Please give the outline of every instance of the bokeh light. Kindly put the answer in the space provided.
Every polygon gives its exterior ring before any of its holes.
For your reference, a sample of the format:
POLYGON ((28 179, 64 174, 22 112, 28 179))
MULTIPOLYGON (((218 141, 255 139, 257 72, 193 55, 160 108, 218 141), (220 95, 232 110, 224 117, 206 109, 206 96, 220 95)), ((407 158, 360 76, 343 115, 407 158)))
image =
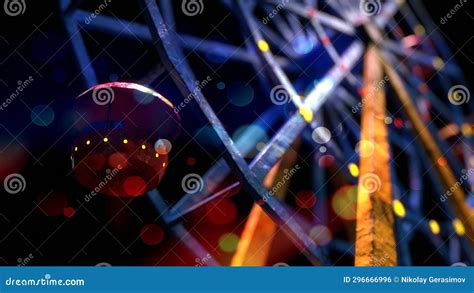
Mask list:
POLYGON ((46 105, 37 105, 32 109, 31 114, 31 119, 34 124, 38 126, 44 127, 50 125, 53 121, 55 117, 55 115, 54 110, 50 107, 46 105))
POLYGON ((221 236, 218 241, 219 248, 224 252, 230 253, 235 251, 237 247, 239 241, 239 237, 236 234, 232 233, 226 233, 221 236))
POLYGON ((357 195, 358 195, 357 186, 355 185, 347 185, 338 189, 335 193, 332 198, 332 207, 334 211, 337 215, 343 219, 348 220, 354 220, 356 217, 357 195))
POLYGON ((228 88, 227 92, 227 96, 231 104, 241 107, 246 106, 251 103, 254 97, 254 91, 252 87, 248 84, 241 82, 236 82, 231 85, 228 88))
POLYGON ((301 208, 303 208, 308 209, 313 207, 316 203, 316 197, 313 192, 308 190, 304 190, 297 193, 295 199, 297 205, 301 208))
POLYGON ((159 225, 155 224, 146 224, 141 228, 140 233, 140 237, 144 244, 152 246, 158 244, 163 240, 164 236, 164 232, 162 228, 159 225))
POLYGON ((395 215, 396 215, 401 218, 404 218, 406 214, 406 212, 405 208, 403 204, 400 200, 396 199, 394 200, 393 201, 393 208, 395 215))

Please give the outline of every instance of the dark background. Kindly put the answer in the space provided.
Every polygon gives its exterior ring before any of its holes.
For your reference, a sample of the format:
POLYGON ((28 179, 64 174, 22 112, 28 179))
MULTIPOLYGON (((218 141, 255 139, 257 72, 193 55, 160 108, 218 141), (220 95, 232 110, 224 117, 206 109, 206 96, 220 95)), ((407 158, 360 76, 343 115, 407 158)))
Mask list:
MULTIPOLYGON (((162 243, 160 247, 150 248, 137 239, 137 232, 143 224, 152 221, 157 216, 146 208, 149 203, 145 197, 129 203, 132 210, 140 212, 139 220, 129 213, 124 213, 120 220, 107 224, 109 215, 124 205, 121 201, 105 197, 97 198, 96 202, 69 218, 62 215, 62 207, 78 207, 77 197, 87 193, 69 174, 71 169, 69 154, 73 134, 67 131, 70 124, 72 101, 75 96, 86 89, 72 51, 56 1, 26 1, 27 7, 25 14, 11 18, 0 11, 1 26, 0 37, 0 95, 4 100, 15 91, 18 81, 33 77, 34 81, 8 108, 0 112, 0 179, 13 172, 21 173, 27 180, 26 191, 18 195, 10 195, 1 190, 0 199, 0 239, 0 264, 16 265, 31 254, 33 258, 30 265, 93 265, 103 262, 119 265, 155 264, 160 251, 168 251, 173 242, 172 238, 162 243), (46 127, 40 127, 32 123, 31 109, 40 104, 48 104, 54 111, 54 122, 46 127), (50 213, 49 217, 36 204, 42 197, 53 192, 57 200, 46 208, 50 213)), ((93 62, 101 82, 116 80, 139 81, 153 66, 158 57, 152 46, 138 42, 122 43, 118 40, 103 54, 100 43, 94 46, 99 57, 93 62)), ((472 3, 467 2, 465 7, 439 29, 451 47, 457 60, 471 84, 474 71, 472 24, 472 3)), ((436 25, 457 1, 424 1, 436 25)), ((189 147, 172 168, 172 174, 187 174, 190 168, 185 161, 190 157, 198 158, 200 150, 196 147, 189 147)), ((175 252, 158 264, 194 265, 194 260, 183 248, 175 247, 175 252)), ((128 0, 131 8, 127 10, 124 3, 110 3, 110 8, 116 15, 131 18, 139 6, 128 0)), ((184 99, 170 81, 164 81, 159 90, 175 103, 184 99)), ((209 163, 198 161, 192 170, 197 172, 205 170, 209 163)), ((184 120, 184 124, 194 124, 194 119, 184 120)), ((90 6, 95 7, 101 2, 90 1, 90 6)), ((229 256, 220 254, 220 258, 225 261, 229 256)), ((240 212, 244 216, 247 210, 243 208, 240 212)), ((94 42, 86 37, 88 44, 94 42)), ((186 111, 183 115, 192 115, 186 111)))

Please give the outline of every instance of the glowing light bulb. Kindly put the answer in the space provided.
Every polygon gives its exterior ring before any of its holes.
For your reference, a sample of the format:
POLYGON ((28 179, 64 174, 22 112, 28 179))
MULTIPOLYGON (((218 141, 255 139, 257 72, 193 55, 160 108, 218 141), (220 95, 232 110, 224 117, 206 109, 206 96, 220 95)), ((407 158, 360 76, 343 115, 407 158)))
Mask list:
POLYGON ((453 220, 453 227, 457 235, 461 236, 465 235, 465 228, 461 220, 457 218, 453 220))
POLYGON ((263 52, 265 52, 269 51, 270 47, 269 49, 269 44, 264 40, 259 40, 257 44, 259 49, 263 52))
POLYGON ((405 207, 404 207, 403 203, 399 200, 394 200, 393 203, 393 208, 394 212, 398 217, 403 218, 405 217, 406 213, 405 207))
POLYGON ((299 112, 306 122, 309 123, 313 120, 313 113, 310 107, 306 106, 301 106, 299 110, 299 112))
POLYGON ((358 177, 359 175, 359 169, 357 165, 358 164, 352 163, 351 162, 348 166, 349 171, 352 176, 354 177, 358 177))
POLYGON ((440 227, 437 221, 432 219, 433 220, 430 220, 428 224, 429 224, 430 230, 431 230, 433 234, 438 235, 440 232, 440 227))
POLYGON ((106 142, 108 142, 108 138, 106 137, 104 137, 103 141, 106 142))

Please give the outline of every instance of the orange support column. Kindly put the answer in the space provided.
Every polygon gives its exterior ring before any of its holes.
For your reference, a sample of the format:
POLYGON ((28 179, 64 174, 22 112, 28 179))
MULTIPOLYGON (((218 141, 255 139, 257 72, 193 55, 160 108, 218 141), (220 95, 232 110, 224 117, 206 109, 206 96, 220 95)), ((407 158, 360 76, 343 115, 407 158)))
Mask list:
MULTIPOLYGON (((260 206, 254 204, 248 218, 236 251, 231 262, 231 266, 265 266, 273 242, 273 238, 277 231, 277 226, 263 210, 260 206)), ((285 198, 289 182, 288 180, 281 181, 282 179, 294 165, 297 157, 297 152, 293 149, 299 147, 298 140, 291 149, 283 156, 282 160, 273 167, 265 178, 263 184, 268 190, 280 182, 282 186, 271 196, 275 196, 280 199, 285 198)))
POLYGON ((387 128, 384 121, 386 108, 385 93, 384 89, 379 86, 383 78, 382 64, 381 64, 375 47, 369 47, 364 59, 364 81, 365 87, 363 95, 363 105, 361 123, 360 160, 357 205, 356 240, 355 247, 355 266, 392 266, 397 264, 396 244, 394 234, 394 218, 392 206, 390 171, 390 158, 387 128))

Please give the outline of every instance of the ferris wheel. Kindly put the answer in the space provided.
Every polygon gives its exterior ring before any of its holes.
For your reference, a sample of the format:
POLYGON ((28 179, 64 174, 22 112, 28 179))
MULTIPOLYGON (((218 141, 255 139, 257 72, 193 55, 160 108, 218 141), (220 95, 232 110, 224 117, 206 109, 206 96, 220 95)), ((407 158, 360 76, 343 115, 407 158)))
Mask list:
MULTIPOLYGON (((147 188, 146 192, 165 223, 197 257, 209 254, 183 225, 182 218, 202 206, 223 196, 243 191, 255 201, 231 265, 265 265, 265 258, 271 248, 272 233, 280 228, 313 265, 331 265, 338 262, 333 255, 353 255, 355 265, 412 265, 410 243, 419 232, 432 245, 445 264, 464 262, 474 264, 474 223, 471 188, 474 183, 472 149, 473 104, 469 102, 467 83, 450 50, 419 1, 372 0, 334 1, 301 0, 289 1, 223 0, 211 5, 205 1, 142 0, 146 24, 98 14, 86 29, 153 43, 166 70, 171 76, 190 106, 209 123, 224 154, 209 170, 188 183, 195 184, 209 180, 222 188, 213 192, 206 189, 185 193, 170 207, 158 189, 147 188), (215 102, 199 85, 207 76, 198 70, 198 63, 203 63, 215 71, 239 76, 238 66, 245 66, 247 83, 256 81, 266 95, 258 97, 265 107, 255 123, 269 139, 262 145, 261 136, 253 134, 255 128, 249 127, 233 138, 213 106, 215 102), (310 187, 319 204, 310 206, 310 216, 298 213, 312 198, 306 197, 295 206, 288 199, 288 183, 301 175, 297 160, 309 161, 310 187), (331 223, 330 206, 338 216, 356 223, 343 233, 354 237, 340 237, 327 229, 331 223), (328 186, 335 179, 354 186, 342 192, 329 193, 328 186), (436 219, 431 215, 434 209, 443 209, 443 216, 436 219), (218 28, 209 24, 224 22, 232 23, 218 28), (430 211, 424 208, 425 201, 434 202, 430 211), (230 174, 239 179, 230 183, 226 179, 230 174), (258 152, 249 157, 258 144, 258 152)), ((99 84, 77 25, 89 14, 80 8, 80 1, 62 1, 62 8, 78 61, 88 86, 99 84)), ((219 265, 212 257, 206 265, 219 265)))

